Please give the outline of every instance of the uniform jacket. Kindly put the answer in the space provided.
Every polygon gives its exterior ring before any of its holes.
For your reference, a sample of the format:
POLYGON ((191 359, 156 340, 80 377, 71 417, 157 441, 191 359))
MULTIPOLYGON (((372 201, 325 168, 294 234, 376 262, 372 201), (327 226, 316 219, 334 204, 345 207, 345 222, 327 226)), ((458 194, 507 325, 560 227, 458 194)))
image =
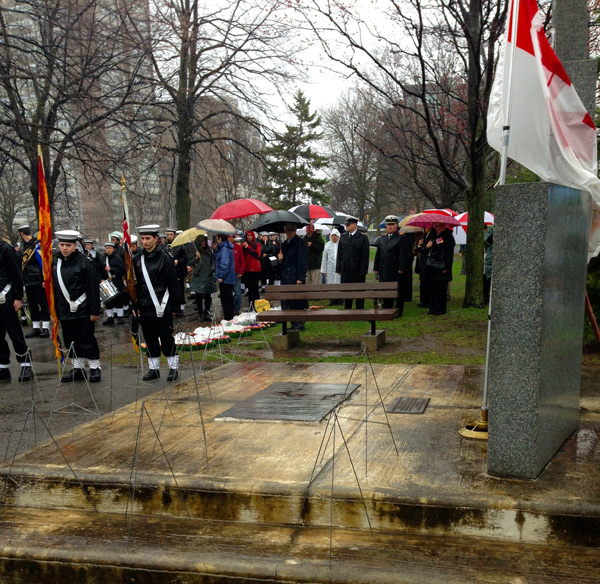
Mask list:
POLYGON ((368 272, 369 260, 369 242, 367 237, 356 230, 352 237, 348 232, 344 232, 340 237, 338 244, 338 251, 336 265, 336 272, 341 274, 342 281, 352 282, 354 278, 364 275, 368 272))
MULTIPOLYGON (((23 296, 23 281, 21 269, 18 260, 16 252, 10 245, 5 242, 0 240, 0 293, 9 284, 12 286, 6 295, 6 302, 11 304, 16 300, 22 300, 23 296)), ((34 257, 31 259, 37 263, 34 257)))
POLYGON ((407 272, 411 272, 413 259, 412 250, 413 244, 411 236, 406 235, 402 235, 395 231, 389 238, 387 233, 382 235, 377 239, 376 244, 377 251, 375 256, 373 270, 379 273, 379 281, 386 282, 400 281, 401 276, 397 271, 407 272))
POLYGON ((107 280, 111 275, 113 283, 118 290, 121 291, 125 288, 123 278, 126 274, 126 267, 123 259, 113 252, 112 256, 106 255, 103 264, 103 275, 101 280, 107 280), (106 270, 106 260, 108 260, 108 264, 110 268, 110 275, 106 270))
POLYGON ((159 302, 161 302, 166 291, 169 290, 169 299, 166 305, 165 314, 174 312, 173 306, 178 308, 181 304, 180 291, 181 287, 178 283, 173 260, 169 254, 157 245, 151 253, 143 249, 134 257, 134 268, 137 284, 137 290, 138 306, 142 316, 157 316, 156 309, 153 302, 142 271, 141 258, 145 257, 145 266, 159 302))
POLYGON ((36 238, 32 238, 29 242, 23 242, 18 254, 18 261, 22 272, 23 282, 25 286, 34 286, 43 284, 43 273, 42 268, 38 261, 34 252, 38 240, 36 238), (27 254, 29 259, 24 267, 22 265, 23 258, 27 254))
POLYGON ((433 245, 429 249, 427 256, 428 258, 425 262, 425 277, 430 280, 444 281, 448 281, 452 280, 452 269, 455 241, 451 230, 447 229, 439 234, 433 229, 426 237, 424 244, 427 245, 428 241, 432 241, 433 245), (430 266, 428 260, 430 258, 435 261, 443 262, 444 266, 441 270, 430 266))
POLYGON ((273 256, 276 257, 277 255, 277 250, 275 246, 269 241, 266 243, 262 242, 261 247, 261 267, 262 271, 270 271, 273 267, 269 258, 273 256))
POLYGON ((69 257, 65 258, 60 252, 54 257, 52 269, 56 312, 59 320, 69 320, 83 318, 91 316, 98 316, 100 312, 99 279, 96 270, 86 257, 76 249, 69 257), (75 301, 85 293, 86 298, 78 307, 76 312, 71 312, 69 303, 64 296, 57 277, 58 261, 61 261, 61 276, 71 301, 75 301))
POLYGON ((173 260, 177 260, 177 264, 175 268, 178 279, 187 278, 187 268, 188 256, 185 244, 173 247, 169 244, 166 245, 167 251, 173 260))
POLYGON ((235 263, 233 251, 233 244, 228 241, 222 241, 217 246, 215 257, 215 281, 222 279, 223 283, 233 285, 235 282, 235 263))
POLYGON ((283 257, 281 284, 295 284, 299 281, 305 282, 308 268, 308 248, 305 242, 299 237, 296 234, 293 238, 283 241, 281 247, 281 251, 283 257))
POLYGON ((305 235, 302 239, 307 243, 312 243, 308 248, 308 269, 313 270, 315 269, 320 270, 323 252, 325 243, 321 235, 315 230, 311 236, 305 235))

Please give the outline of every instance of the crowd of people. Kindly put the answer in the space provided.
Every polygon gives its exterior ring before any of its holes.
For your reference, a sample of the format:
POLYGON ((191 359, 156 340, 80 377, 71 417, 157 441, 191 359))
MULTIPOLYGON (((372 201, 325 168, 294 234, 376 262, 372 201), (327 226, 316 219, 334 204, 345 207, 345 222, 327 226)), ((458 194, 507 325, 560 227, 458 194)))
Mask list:
MULTIPOLYGON (((398 298, 382 299, 384 308, 397 307, 401 317, 405 302, 412 302, 413 271, 419 275, 420 293, 418 305, 436 316, 445 313, 455 245, 452 231, 441 223, 428 230, 401 229, 397 215, 385 217, 386 232, 371 243, 355 217, 348 216, 343 226, 331 230, 325 239, 312 222, 306 226, 304 235, 298 235, 296 224, 284 225, 285 238, 281 242, 277 233, 249 231, 198 236, 194 241, 173 245, 178 232, 170 227, 161 232, 158 225, 141 226, 131 238, 131 259, 135 280, 133 293, 127 275, 122 233, 114 231, 101 248, 75 230, 56 231, 58 245, 54 252, 52 271, 56 314, 61 326, 63 347, 72 354, 72 369, 62 373, 62 381, 88 380, 95 383, 101 380, 100 355, 94 329, 104 308, 104 326, 130 324, 129 315, 135 315, 146 341, 148 368, 143 380, 149 381, 160 378, 160 355, 165 355, 168 366, 167 381, 177 380, 179 361, 173 335, 175 318, 184 314, 187 293, 193 300, 199 321, 215 321, 213 295, 218 291, 223 319, 229 321, 241 313, 244 295, 250 312, 266 286, 280 284, 328 284, 365 282, 369 269, 369 247, 374 246, 376 250, 372 271, 381 282, 398 282, 398 298), (87 359, 89 372, 84 368, 87 359)), ((31 380, 33 373, 26 339, 50 337, 51 319, 45 289, 38 241, 27 224, 17 227, 19 243, 15 247, 0 241, 0 379, 9 379, 10 352, 5 336, 11 339, 16 358, 21 365, 20 381, 31 380), (22 325, 29 320, 23 313, 24 293, 32 329, 25 335, 22 325)), ((364 308, 364 300, 344 299, 344 309, 364 308)), ((308 309, 306 300, 295 300, 282 308, 308 309)), ((294 322, 291 329, 304 330, 304 322, 294 322)), ((338 299, 331 299, 331 305, 342 304, 338 299)), ((488 239, 491 247, 492 230, 488 239)))

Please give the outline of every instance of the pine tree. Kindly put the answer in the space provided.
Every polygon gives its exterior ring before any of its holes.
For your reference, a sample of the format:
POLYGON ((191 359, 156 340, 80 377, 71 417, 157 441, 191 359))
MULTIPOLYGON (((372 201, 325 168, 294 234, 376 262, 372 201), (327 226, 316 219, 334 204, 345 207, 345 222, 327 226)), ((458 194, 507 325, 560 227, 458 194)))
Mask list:
POLYGON ((267 186, 262 189, 268 203, 275 208, 286 208, 308 202, 324 205, 328 200, 322 189, 328 180, 317 177, 317 172, 327 166, 327 158, 314 151, 311 145, 319 140, 323 134, 319 131, 322 119, 314 112, 310 114, 310 102, 299 89, 294 98, 294 104, 289 110, 295 117, 295 125, 286 125, 285 133, 276 133, 273 145, 264 151, 268 167, 266 179, 267 186))

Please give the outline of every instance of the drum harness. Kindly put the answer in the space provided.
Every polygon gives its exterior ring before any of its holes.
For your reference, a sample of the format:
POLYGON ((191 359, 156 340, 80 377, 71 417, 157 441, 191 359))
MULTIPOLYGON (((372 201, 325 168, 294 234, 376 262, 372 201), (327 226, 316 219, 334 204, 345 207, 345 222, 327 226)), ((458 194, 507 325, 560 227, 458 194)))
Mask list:
POLYGON ((77 312, 79 306, 86 300, 87 296, 85 292, 78 298, 74 301, 71 301, 70 296, 64 283, 61 273, 62 259, 59 258, 57 262, 57 278, 62 292, 64 297, 68 303, 70 307, 70 311, 73 313, 77 312))

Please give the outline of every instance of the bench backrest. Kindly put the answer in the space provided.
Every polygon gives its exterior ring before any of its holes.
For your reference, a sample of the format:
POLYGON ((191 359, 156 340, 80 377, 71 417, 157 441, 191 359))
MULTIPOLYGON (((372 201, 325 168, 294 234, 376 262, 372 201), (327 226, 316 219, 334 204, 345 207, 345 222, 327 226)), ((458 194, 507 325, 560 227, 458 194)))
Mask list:
POLYGON ((310 299, 314 300, 325 299, 365 299, 396 298, 398 294, 398 282, 380 282, 376 282, 315 285, 270 285, 266 286, 264 298, 268 300, 293 300, 310 299))

